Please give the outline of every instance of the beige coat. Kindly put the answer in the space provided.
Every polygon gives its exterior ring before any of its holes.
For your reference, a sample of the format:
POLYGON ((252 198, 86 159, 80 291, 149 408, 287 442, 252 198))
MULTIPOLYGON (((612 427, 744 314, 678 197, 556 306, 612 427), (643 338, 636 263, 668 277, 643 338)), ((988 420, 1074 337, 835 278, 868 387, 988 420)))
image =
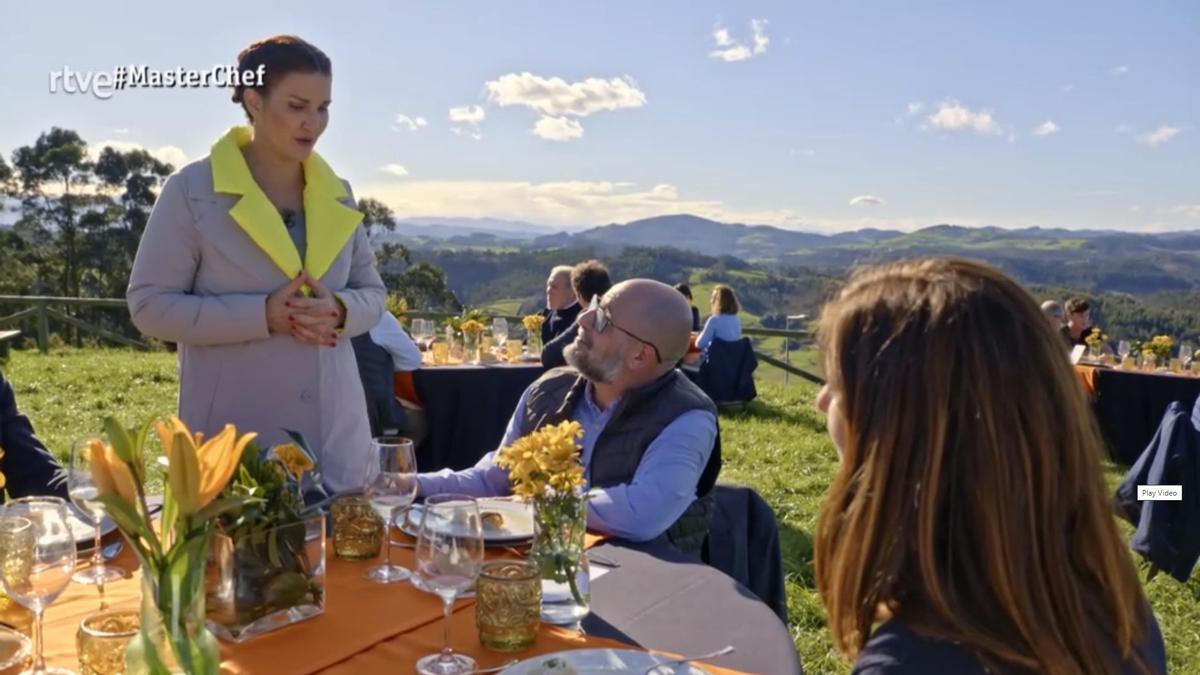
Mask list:
MULTIPOLYGON (((278 217, 256 185, 247 185, 244 160, 219 147, 230 135, 213 147, 214 154, 186 166, 167 179, 154 207, 137 252, 127 296, 133 322, 146 335, 179 343, 180 382, 179 415, 191 429, 212 435, 231 422, 241 431, 256 431, 264 447, 287 441, 284 428, 302 432, 317 456, 327 486, 338 492, 361 487, 371 461, 370 436, 364 393, 350 339, 341 339, 335 348, 307 346, 286 335, 269 335, 265 311, 266 297, 294 277, 295 270, 283 271, 280 261, 289 259, 280 242, 286 241, 295 266, 299 258, 278 217), (232 167, 214 180, 214 162, 232 167)), ((341 299, 346 308, 345 337, 363 334, 377 323, 386 304, 386 292, 348 185, 334 176, 316 155, 306 165, 305 202, 309 249, 325 245, 325 252, 310 250, 304 266, 341 299)))

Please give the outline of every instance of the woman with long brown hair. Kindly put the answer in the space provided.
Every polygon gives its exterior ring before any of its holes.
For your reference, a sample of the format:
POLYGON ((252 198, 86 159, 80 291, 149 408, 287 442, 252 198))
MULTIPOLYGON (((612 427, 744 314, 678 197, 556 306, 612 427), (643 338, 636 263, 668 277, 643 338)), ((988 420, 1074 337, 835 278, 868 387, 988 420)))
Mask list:
POLYGON ((820 330, 828 380, 818 399, 842 462, 822 509, 815 546, 815 570, 835 648, 856 661, 855 673, 1027 673, 1073 674, 1165 673, 1163 640, 1116 525, 1099 464, 1103 446, 1084 393, 1054 332, 1031 297, 1011 279, 987 265, 961 260, 933 259, 886 265, 857 272, 824 311, 820 330))

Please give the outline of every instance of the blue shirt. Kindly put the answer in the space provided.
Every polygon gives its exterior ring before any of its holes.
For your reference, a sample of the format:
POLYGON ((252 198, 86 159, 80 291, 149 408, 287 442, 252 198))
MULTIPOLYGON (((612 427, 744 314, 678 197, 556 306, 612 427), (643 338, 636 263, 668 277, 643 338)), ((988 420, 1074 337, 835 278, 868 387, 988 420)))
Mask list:
MULTIPOLYGON (((717 421, 713 414, 704 410, 692 410, 680 416, 663 429, 647 448, 631 482, 603 488, 589 489, 588 524, 590 529, 633 541, 647 541, 661 535, 679 518, 695 499, 696 487, 711 454, 717 431, 717 421)), ((421 495, 427 495, 450 492, 480 497, 509 495, 511 490, 507 471, 496 464, 498 451, 491 451, 473 467, 456 472, 449 469, 418 475, 421 495)), ((590 382, 570 417, 584 428, 581 461, 589 469, 596 442, 617 405, 601 410, 595 403, 590 382)), ((520 437, 519 420, 523 418, 530 389, 523 394, 509 423, 500 448, 510 445, 520 437)))
POLYGON ((736 341, 742 337, 742 329, 740 319, 737 314, 716 314, 709 317, 696 343, 697 347, 705 351, 715 338, 726 341, 736 341))

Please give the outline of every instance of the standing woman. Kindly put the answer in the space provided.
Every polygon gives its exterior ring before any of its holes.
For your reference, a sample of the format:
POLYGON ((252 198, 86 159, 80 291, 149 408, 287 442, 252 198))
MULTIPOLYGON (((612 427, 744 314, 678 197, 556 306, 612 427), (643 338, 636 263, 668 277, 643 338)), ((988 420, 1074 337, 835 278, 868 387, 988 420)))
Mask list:
POLYGON ((213 145, 209 156, 185 166, 166 181, 150 217, 133 266, 127 298, 134 324, 145 334, 179 344, 180 374, 179 414, 192 430, 212 435, 231 422, 244 431, 256 431, 263 445, 287 441, 285 429, 302 432, 318 456, 326 486, 337 492, 361 487, 368 468, 370 434, 365 401, 350 338, 366 332, 377 323, 386 304, 386 293, 349 187, 312 149, 328 125, 331 84, 331 60, 316 47, 294 36, 276 36, 249 45, 238 57, 238 71, 263 69, 264 80, 236 88, 232 99, 243 107, 251 126, 233 127, 213 145))
POLYGON ((1054 329, 1027 292, 997 270, 978 263, 956 260, 923 260, 868 269, 856 274, 823 313, 820 331, 828 381, 817 399, 842 462, 822 507, 815 543, 815 573, 835 647, 856 660, 855 675, 903 675, 907 673, 1101 675, 1167 672, 1163 639, 1116 524, 1111 498, 1100 471, 1104 445, 1082 389, 1054 329))

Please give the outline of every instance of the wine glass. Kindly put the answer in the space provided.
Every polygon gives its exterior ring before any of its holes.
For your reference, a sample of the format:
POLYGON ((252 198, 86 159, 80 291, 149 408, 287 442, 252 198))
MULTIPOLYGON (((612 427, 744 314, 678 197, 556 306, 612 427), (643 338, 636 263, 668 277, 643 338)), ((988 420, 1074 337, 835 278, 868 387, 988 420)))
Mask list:
POLYGON ((471 588, 479 574, 484 556, 484 545, 479 507, 475 499, 464 495, 445 494, 427 498, 424 504, 422 521, 416 549, 417 576, 424 586, 442 598, 444 607, 444 638, 442 652, 423 657, 417 663, 417 672, 422 675, 454 675, 474 672, 477 665, 474 659, 466 655, 453 652, 449 643, 450 618, 456 596, 471 588))
POLYGON ((101 528, 105 512, 104 504, 98 499, 99 491, 91 472, 90 454, 94 447, 102 449, 103 439, 91 437, 76 442, 73 446, 68 471, 68 491, 71 500, 94 528, 94 547, 90 562, 90 567, 77 571, 72 578, 75 582, 83 584, 101 584, 123 578, 123 574, 118 568, 106 566, 101 551, 101 528))
POLYGON ((70 583, 76 556, 74 537, 70 529, 67 503, 58 497, 28 497, 8 502, 0 512, 0 579, 8 596, 35 613, 34 635, 35 658, 31 672, 38 674, 71 675, 71 671, 59 668, 47 669, 43 655, 43 640, 42 631, 44 610, 55 601, 70 583))
POLYGON ((1189 367, 1193 359, 1193 347, 1191 343, 1187 341, 1182 341, 1179 348, 1179 357, 1185 370, 1189 367))
POLYGON ((1127 358, 1131 351, 1131 346, 1129 341, 1125 340, 1120 340, 1118 346, 1118 354, 1123 362, 1127 358))
POLYGON ((393 583, 408 580, 411 576, 411 571, 402 566, 391 564, 391 529, 397 515, 403 514, 414 501, 418 485, 416 477, 417 469, 413 444, 410 439, 398 437, 383 437, 372 440, 373 453, 378 462, 371 472, 373 476, 368 483, 366 494, 370 504, 385 523, 385 562, 367 571, 367 578, 378 583, 393 583))
POLYGON ((496 344, 502 346, 506 344, 508 337, 508 324, 506 319, 502 317, 496 317, 493 321, 493 334, 496 344))

